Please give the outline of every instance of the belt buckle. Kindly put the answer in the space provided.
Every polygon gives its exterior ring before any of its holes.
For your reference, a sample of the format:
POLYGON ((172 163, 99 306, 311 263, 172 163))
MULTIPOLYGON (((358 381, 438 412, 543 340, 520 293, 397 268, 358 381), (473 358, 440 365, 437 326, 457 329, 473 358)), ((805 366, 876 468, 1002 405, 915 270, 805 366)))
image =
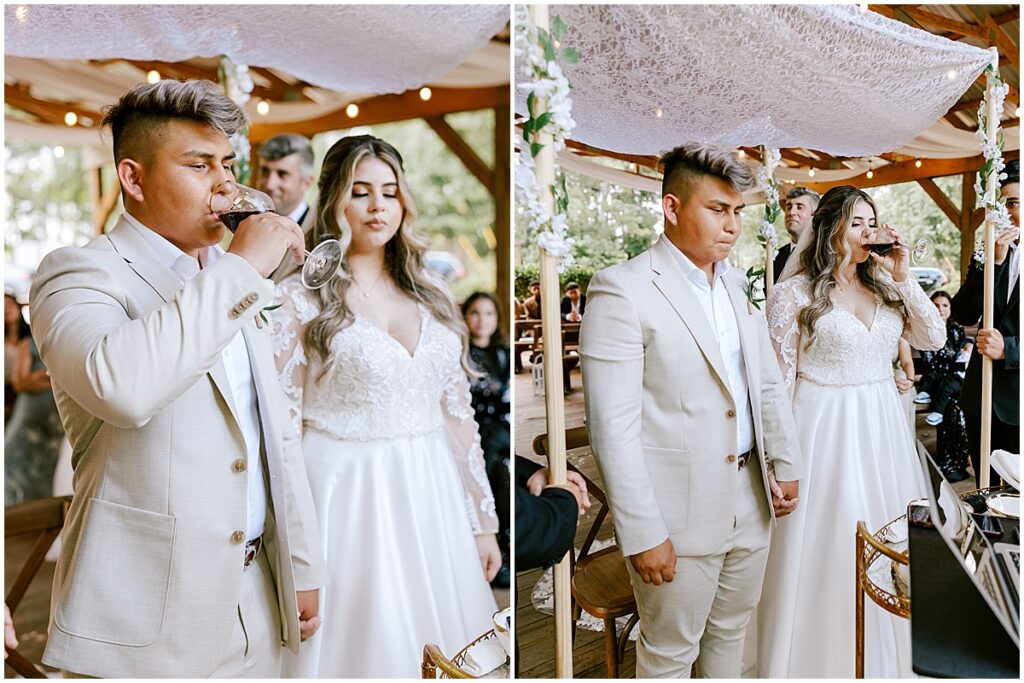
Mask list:
POLYGON ((260 536, 247 542, 245 546, 244 564, 244 568, 248 568, 257 558, 262 547, 262 537, 260 536))

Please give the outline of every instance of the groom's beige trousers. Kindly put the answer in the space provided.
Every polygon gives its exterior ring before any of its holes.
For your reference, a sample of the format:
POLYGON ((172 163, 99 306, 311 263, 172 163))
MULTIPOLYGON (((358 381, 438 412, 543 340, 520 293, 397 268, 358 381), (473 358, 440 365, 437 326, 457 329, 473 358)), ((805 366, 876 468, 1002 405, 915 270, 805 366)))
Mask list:
POLYGON ((715 553, 702 556, 678 556, 674 581, 657 586, 644 583, 626 559, 640 614, 640 630, 637 651, 636 678, 689 678, 693 662, 698 662, 699 676, 707 678, 740 678, 745 631, 754 609, 759 602, 771 535, 769 514, 755 454, 737 478, 738 493, 734 528, 715 553))

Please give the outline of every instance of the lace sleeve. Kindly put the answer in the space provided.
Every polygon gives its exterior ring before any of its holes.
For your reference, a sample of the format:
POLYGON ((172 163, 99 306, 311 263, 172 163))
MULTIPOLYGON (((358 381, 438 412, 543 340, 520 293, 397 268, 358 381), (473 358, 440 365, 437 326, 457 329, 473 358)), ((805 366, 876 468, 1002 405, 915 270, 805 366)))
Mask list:
POLYGON ((803 279, 799 277, 792 277, 774 287, 767 301, 767 322, 772 343, 788 390, 792 394, 797 372, 797 364, 801 337, 797 320, 798 313, 809 301, 802 285, 803 279))
POLYGON ((302 436, 302 415, 304 386, 306 381, 308 366, 303 340, 306 324, 315 317, 317 311, 316 302, 295 276, 287 278, 276 286, 275 297, 281 307, 269 313, 273 327, 274 339, 273 349, 281 385, 288 402, 289 413, 296 435, 302 436))
POLYGON ((446 437, 459 470, 466 498, 465 502, 473 533, 479 535, 497 533, 498 525, 494 498, 487 478, 481 442, 471 402, 469 382, 461 367, 457 366, 449 377, 442 398, 442 411, 444 416, 446 437))
POLYGON ((905 306, 907 314, 907 318, 905 326, 911 346, 923 351, 940 350, 946 342, 947 334, 946 326, 933 303, 929 299, 914 276, 909 276, 901 283, 894 283, 905 306))

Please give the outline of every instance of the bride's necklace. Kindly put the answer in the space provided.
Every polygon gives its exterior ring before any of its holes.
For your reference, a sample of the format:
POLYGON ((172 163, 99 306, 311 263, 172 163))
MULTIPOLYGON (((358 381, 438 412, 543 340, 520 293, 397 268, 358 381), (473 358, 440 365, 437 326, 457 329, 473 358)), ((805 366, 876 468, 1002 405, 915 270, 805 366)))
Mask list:
POLYGON ((360 291, 364 299, 369 299, 375 289, 382 279, 385 271, 383 269, 368 290, 363 288, 359 283, 354 274, 351 277, 352 281, 360 291))

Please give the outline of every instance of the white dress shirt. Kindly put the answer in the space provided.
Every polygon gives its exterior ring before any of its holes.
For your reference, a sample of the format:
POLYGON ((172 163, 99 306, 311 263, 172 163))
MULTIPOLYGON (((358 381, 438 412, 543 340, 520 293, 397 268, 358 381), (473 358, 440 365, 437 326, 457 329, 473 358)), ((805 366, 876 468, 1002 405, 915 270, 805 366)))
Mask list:
POLYGON ((715 287, 710 286, 706 273, 693 264, 671 241, 667 240, 671 246, 687 282, 705 314, 708 322, 718 338, 720 351, 727 373, 730 390, 736 407, 737 417, 737 454, 743 454, 754 447, 753 419, 749 401, 749 389, 737 322, 726 289, 724 278, 729 266, 726 260, 714 263, 713 280, 715 287))
MULTIPOLYGON (((261 434, 256 391, 247 346, 240 330, 221 352, 221 356, 229 382, 229 391, 238 413, 247 453, 248 496, 246 533, 248 539, 253 539, 263 534, 266 514, 266 491, 261 460, 261 434)), ((202 268, 208 267, 225 253, 221 248, 215 245, 200 251, 198 261, 186 254, 162 236, 150 229, 126 212, 124 216, 153 250, 161 264, 175 273, 183 284, 198 274, 202 268)))
POLYGON ((301 219, 306 211, 309 207, 306 201, 302 200, 298 205, 287 217, 302 225, 300 219, 301 219))

